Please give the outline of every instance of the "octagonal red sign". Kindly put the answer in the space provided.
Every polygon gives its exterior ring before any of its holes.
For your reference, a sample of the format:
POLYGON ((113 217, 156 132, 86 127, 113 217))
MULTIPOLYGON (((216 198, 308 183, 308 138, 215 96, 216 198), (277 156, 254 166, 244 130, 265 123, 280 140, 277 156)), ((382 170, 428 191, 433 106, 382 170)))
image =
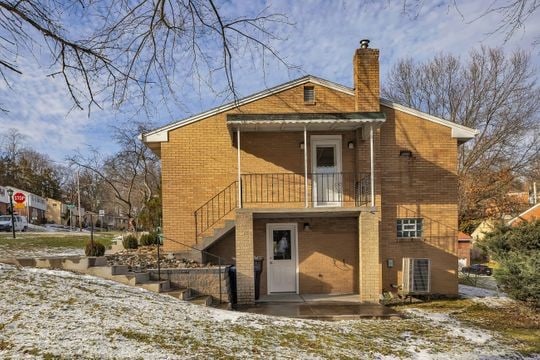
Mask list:
POLYGON ((26 197, 24 193, 18 192, 13 195, 13 200, 17 203, 24 203, 26 201, 26 197))

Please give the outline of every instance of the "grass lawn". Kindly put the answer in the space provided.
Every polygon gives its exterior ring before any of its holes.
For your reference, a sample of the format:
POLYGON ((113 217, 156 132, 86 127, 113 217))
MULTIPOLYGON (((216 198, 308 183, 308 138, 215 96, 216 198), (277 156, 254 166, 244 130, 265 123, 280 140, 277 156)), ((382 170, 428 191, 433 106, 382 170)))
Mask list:
POLYGON ((431 312, 446 313, 464 323, 480 328, 496 332, 502 335, 504 339, 509 345, 518 350, 523 354, 529 354, 540 353, 540 313, 518 302, 509 302, 502 307, 490 307, 483 303, 467 299, 460 299, 458 300, 439 300, 429 302, 394 306, 397 310, 403 310, 409 308, 417 308, 431 312))
MULTIPOLYGON (((88 241, 90 240, 90 233, 57 233, 53 232, 49 233, 34 233, 30 232, 22 233, 16 233, 16 239, 13 239, 11 233, 0 233, 0 247, 9 250, 21 250, 30 249, 34 250, 38 249, 57 248, 83 249, 88 241)), ((114 236, 118 235, 118 232, 100 232, 94 234, 94 240, 100 241, 102 243, 107 247, 111 245, 111 242, 114 236)))

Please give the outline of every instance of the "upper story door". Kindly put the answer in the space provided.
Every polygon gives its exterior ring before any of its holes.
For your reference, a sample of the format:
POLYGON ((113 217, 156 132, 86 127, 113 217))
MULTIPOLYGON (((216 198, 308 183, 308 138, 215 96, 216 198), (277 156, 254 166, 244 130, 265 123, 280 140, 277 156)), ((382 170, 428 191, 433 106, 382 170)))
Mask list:
POLYGON ((342 154, 342 142, 341 135, 311 135, 312 171, 313 198, 314 206, 341 206, 343 197, 342 154))

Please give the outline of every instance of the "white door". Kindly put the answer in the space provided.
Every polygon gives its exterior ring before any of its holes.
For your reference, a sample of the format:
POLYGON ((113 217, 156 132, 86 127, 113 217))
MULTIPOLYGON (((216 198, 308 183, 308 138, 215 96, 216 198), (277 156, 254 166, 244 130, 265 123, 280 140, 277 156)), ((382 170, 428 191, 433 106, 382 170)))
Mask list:
POLYGON ((289 292, 297 293, 297 228, 296 224, 280 223, 267 224, 267 245, 268 267, 268 293, 289 292))
POLYGON ((343 195, 343 188, 342 184, 343 178, 341 171, 341 135, 324 136, 326 135, 318 136, 315 135, 311 137, 312 159, 312 165, 313 173, 312 177, 313 189, 313 198, 314 206, 328 206, 330 207, 341 206, 343 195))

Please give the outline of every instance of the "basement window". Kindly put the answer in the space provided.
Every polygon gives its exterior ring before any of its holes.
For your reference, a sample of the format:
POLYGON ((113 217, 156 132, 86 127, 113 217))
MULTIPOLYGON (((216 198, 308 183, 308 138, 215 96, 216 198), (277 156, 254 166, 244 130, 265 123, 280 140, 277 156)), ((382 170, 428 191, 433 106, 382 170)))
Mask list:
POLYGON ((397 220, 397 238, 421 238, 422 236, 423 222, 423 218, 402 218, 397 220))
POLYGON ((315 104, 315 91, 314 86, 304 86, 304 103, 307 104, 315 104))

